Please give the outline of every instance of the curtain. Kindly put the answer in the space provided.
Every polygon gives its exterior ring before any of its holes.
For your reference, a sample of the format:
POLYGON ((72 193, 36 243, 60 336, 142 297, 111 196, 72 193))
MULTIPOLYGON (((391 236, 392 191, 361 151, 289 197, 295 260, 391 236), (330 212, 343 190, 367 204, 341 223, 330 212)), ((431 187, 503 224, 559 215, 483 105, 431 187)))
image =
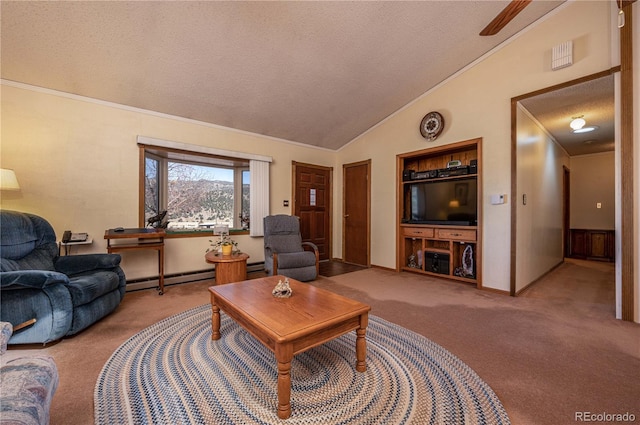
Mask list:
POLYGON ((264 236, 263 218, 269 215, 269 162, 257 160, 250 160, 250 236, 255 237, 264 236))

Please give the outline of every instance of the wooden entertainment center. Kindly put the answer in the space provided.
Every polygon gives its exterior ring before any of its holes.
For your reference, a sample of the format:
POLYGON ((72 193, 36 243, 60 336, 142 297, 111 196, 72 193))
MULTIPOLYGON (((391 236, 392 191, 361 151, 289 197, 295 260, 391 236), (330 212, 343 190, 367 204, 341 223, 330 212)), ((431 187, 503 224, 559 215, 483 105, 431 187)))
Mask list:
POLYGON ((397 271, 407 271, 462 281, 481 287, 482 230, 481 221, 482 192, 481 175, 481 138, 397 155, 397 188, 398 192, 397 211, 397 271), (430 195, 439 192, 437 203, 430 195), (432 220, 432 215, 437 215, 438 220, 432 220), (431 204, 428 208, 422 204, 431 204))

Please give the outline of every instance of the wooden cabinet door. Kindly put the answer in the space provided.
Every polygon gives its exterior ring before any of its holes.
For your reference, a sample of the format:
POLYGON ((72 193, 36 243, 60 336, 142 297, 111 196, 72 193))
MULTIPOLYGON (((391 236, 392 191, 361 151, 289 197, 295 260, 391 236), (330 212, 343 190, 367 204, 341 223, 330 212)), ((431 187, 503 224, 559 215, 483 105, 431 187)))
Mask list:
POLYGON ((611 261, 615 261, 615 231, 611 230, 572 229, 570 231, 570 253, 569 257, 574 258, 598 260, 611 261))
POLYGON ((587 233, 581 230, 571 229, 571 257, 583 258, 587 257, 588 253, 587 244, 587 233))

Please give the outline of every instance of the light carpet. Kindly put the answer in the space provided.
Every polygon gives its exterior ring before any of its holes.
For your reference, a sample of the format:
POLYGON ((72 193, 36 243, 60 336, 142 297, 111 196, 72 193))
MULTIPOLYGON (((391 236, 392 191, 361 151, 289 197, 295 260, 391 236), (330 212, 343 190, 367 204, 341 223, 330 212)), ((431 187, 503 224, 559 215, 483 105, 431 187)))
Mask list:
POLYGON ((470 368, 454 355, 425 337, 372 315, 367 330, 367 372, 355 372, 355 331, 293 357, 291 372, 291 417, 285 420, 277 418, 277 367, 274 354, 222 312, 221 317, 221 340, 211 341, 211 307, 206 304, 167 318, 134 335, 116 350, 101 371, 94 390, 95 424, 266 424, 510 424, 509 419, 501 403, 490 387, 470 368))

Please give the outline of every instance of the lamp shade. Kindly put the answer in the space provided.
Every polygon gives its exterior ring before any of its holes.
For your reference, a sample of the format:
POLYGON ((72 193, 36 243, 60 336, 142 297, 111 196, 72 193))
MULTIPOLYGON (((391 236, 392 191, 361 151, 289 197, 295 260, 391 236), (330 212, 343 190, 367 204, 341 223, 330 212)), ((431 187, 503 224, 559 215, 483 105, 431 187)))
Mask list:
POLYGON ((10 169, 4 169, 3 167, 0 171, 0 190, 16 191, 21 189, 20 188, 16 175, 14 171, 10 169))
POLYGON ((575 118, 571 121, 570 126, 574 131, 577 130, 581 129, 586 123, 586 122, 582 117, 579 117, 575 118))

